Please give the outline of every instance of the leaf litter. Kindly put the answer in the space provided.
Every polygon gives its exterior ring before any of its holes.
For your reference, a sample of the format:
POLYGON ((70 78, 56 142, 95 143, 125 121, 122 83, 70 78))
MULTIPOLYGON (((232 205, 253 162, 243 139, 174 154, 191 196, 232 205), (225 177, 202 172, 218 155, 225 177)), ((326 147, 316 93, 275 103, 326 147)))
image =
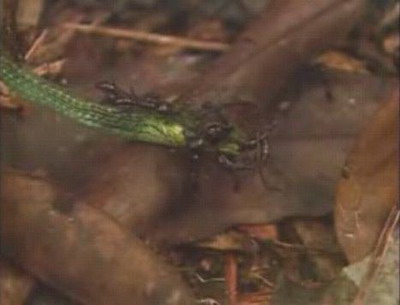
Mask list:
MULTIPOLYGON (((229 9, 210 12, 210 7, 195 0, 185 5, 139 4, 134 1, 120 1, 126 10, 108 12, 109 3, 87 3, 84 9, 72 1, 59 0, 46 9, 47 29, 55 40, 41 42, 28 56, 32 62, 43 67, 45 74, 59 74, 78 91, 87 96, 95 95, 92 85, 98 80, 110 78, 128 87, 133 82, 140 92, 157 91, 164 94, 184 92, 200 79, 199 91, 189 95, 194 101, 216 97, 217 101, 231 98, 263 104, 270 109, 283 108, 276 133, 271 136, 271 156, 266 174, 276 190, 262 191, 257 185, 257 179, 245 175, 239 179, 239 191, 232 191, 233 178, 212 167, 201 174, 200 186, 208 191, 196 192, 197 198, 181 194, 186 192, 182 184, 187 175, 182 157, 138 145, 133 147, 88 131, 83 131, 72 124, 51 114, 34 110, 20 123, 12 121, 5 139, 13 151, 5 160, 7 165, 30 172, 41 171, 65 191, 73 194, 72 201, 83 200, 110 216, 123 229, 113 229, 108 233, 127 229, 140 237, 139 247, 159 253, 176 267, 170 272, 176 285, 175 276, 180 272, 196 295, 196 304, 260 305, 265 304, 355 304, 368 285, 364 276, 379 257, 379 269, 372 279, 376 290, 366 296, 368 304, 391 304, 396 294, 396 276, 392 271, 399 269, 395 246, 399 236, 391 232, 379 245, 380 257, 372 252, 393 202, 384 192, 378 194, 379 205, 367 196, 368 207, 382 216, 371 226, 372 217, 365 224, 375 229, 372 233, 353 244, 361 251, 356 255, 343 241, 338 226, 345 216, 332 217, 333 203, 344 196, 349 196, 348 204, 353 205, 351 193, 335 194, 335 187, 341 175, 349 175, 345 160, 355 140, 363 135, 362 129, 394 88, 393 72, 398 68, 398 34, 391 28, 398 18, 396 5, 376 9, 370 18, 383 21, 366 20, 358 29, 357 40, 352 36, 334 48, 321 38, 317 45, 327 52, 317 63, 323 67, 314 81, 306 74, 292 75, 303 65, 311 62, 318 56, 306 48, 300 57, 292 52, 301 34, 300 30, 285 26, 311 12, 309 4, 288 2, 277 6, 268 4, 261 15, 249 16, 256 20, 273 9, 273 16, 281 16, 266 27, 262 21, 259 28, 264 30, 274 47, 281 47, 277 53, 256 44, 264 38, 249 21, 248 12, 261 12, 252 9, 240 16, 240 1, 230 4, 219 2, 229 9), (130 26, 139 30, 158 33, 190 40, 223 43, 225 56, 219 52, 183 51, 181 46, 152 44, 101 35, 92 36, 51 24, 51 8, 54 15, 63 15, 67 22, 91 21, 91 26, 102 25, 126 30, 130 26), (343 277, 352 282, 354 290, 339 303, 329 303, 332 291, 346 294, 346 288, 336 282, 343 277), (258 51, 255 63, 232 68, 248 45, 258 51), (244 29, 248 29, 249 37, 243 36, 236 55, 229 55, 228 44, 235 51, 234 39, 244 29), (287 38, 288 44, 271 41, 268 35, 287 38), (21 144, 33 150, 28 154, 18 151, 21 144), (214 61, 217 68, 200 77, 214 61), (181 18, 180 28, 172 22, 177 17, 181 18), (332 92, 332 101, 326 98, 326 89, 332 92), (211 241, 201 240, 219 232, 211 241), (298 5, 299 10, 290 10, 291 5, 298 5), (56 70, 46 70, 53 62, 56 70), (53 145, 47 140, 59 137, 53 145), (121 170, 134 167, 136 172, 121 170), (46 144, 37 148, 36 141, 46 144), (52 160, 42 157, 52 154, 52 160), (147 154, 147 161, 140 159, 147 154)), ((46 275, 48 271, 39 258, 32 257, 33 269, 25 268, 43 283, 56 289, 43 304, 57 302, 57 294, 66 295, 85 304, 93 304, 85 300, 88 294, 79 290, 76 282, 66 285, 46 275)), ((368 158, 380 164, 385 154, 380 141, 362 146, 360 155, 353 158, 357 168, 363 152, 374 151, 368 158)), ((371 181, 367 186, 386 188, 393 178, 368 171, 371 181)), ((31 16, 30 27, 21 30, 27 38, 41 35, 36 29, 37 16, 31 16)), ((330 5, 325 11, 326 20, 338 18, 334 13, 343 1, 325 1, 330 5)), ((323 35, 331 41, 337 40, 340 35, 330 32, 328 27, 323 35)), ((39 304, 40 295, 33 291, 28 304, 39 304)), ((19 254, 8 255, 9 259, 25 265, 19 254)), ((88 296, 100 297, 102 292, 93 287, 88 296)), ((112 226, 107 216, 96 225, 112 226)), ((57 267, 58 276, 65 277, 69 271, 57 267)), ((309 26, 310 31, 321 27, 315 19, 309 26)), ((122 291, 109 304, 115 304, 125 295, 122 291)), ((25 241, 23 233, 20 240, 7 239, 11 244, 25 241)), ((73 269, 73 261, 65 257, 65 263, 73 269)), ((112 243, 103 249, 101 255, 107 254, 112 243)), ((78 246, 83 250, 91 244, 84 242, 78 246)), ((100 280, 114 281, 111 275, 100 280)), ((351 177, 353 165, 348 162, 351 177)), ((247 110, 238 110, 244 117, 247 110)), ((393 144, 393 137, 385 142, 393 144)))

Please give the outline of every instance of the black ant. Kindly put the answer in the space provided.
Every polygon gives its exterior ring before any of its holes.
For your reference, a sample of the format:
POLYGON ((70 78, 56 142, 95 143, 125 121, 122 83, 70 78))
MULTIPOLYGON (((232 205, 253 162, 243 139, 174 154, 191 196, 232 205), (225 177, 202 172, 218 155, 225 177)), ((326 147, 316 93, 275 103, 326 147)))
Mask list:
MULTIPOLYGON (((241 152, 245 154, 252 152, 256 152, 256 155, 251 158, 236 157, 219 154, 217 158, 218 162, 228 169, 237 170, 254 170, 256 163, 260 169, 261 163, 265 161, 269 152, 269 145, 267 140, 267 136, 273 127, 269 127, 264 133, 258 133, 255 139, 240 143, 241 152)), ((235 102, 233 103, 219 105, 215 105, 211 103, 204 103, 200 112, 203 116, 207 117, 202 130, 202 138, 208 141, 211 145, 219 142, 226 138, 234 127, 228 122, 222 112, 222 110, 229 106, 238 105, 254 106, 253 104, 244 102, 235 102)))
MULTIPOLYGON (((227 169, 236 170, 250 170, 255 169, 255 165, 261 165, 261 163, 265 161, 269 153, 269 145, 267 139, 268 131, 262 133, 258 133, 255 139, 240 143, 241 157, 247 154, 253 152, 257 153, 250 158, 237 157, 231 156, 221 153, 217 155, 217 161, 227 169)), ((188 145, 192 152, 192 157, 197 160, 198 157, 198 152, 200 152, 202 147, 207 144, 214 145, 222 141, 228 137, 233 128, 217 109, 213 108, 214 116, 208 116, 204 119, 203 126, 198 134, 193 136, 188 136, 188 145)))
POLYGON ((261 168, 262 163, 265 162, 269 154, 269 143, 267 139, 267 133, 257 133, 256 138, 243 143, 241 143, 241 152, 246 153, 252 152, 256 154, 249 158, 234 158, 223 155, 218 156, 218 161, 223 165, 228 168, 236 170, 254 170, 256 165, 259 168, 261 168))
POLYGON ((105 103, 110 104, 114 106, 126 108, 127 107, 139 107, 144 109, 153 110, 157 111, 161 113, 174 113, 176 112, 172 105, 168 103, 161 100, 157 95, 151 94, 146 94, 142 96, 138 96, 132 88, 131 88, 129 93, 112 82, 107 81, 97 82, 96 87, 97 89, 101 90, 104 95, 102 102, 105 103))

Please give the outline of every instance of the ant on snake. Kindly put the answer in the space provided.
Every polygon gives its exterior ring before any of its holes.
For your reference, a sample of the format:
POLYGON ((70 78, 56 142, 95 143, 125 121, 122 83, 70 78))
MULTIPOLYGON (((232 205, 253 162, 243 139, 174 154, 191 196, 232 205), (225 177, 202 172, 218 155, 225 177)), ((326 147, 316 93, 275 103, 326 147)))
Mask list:
MULTIPOLYGON (((194 134, 186 134, 188 147, 191 152, 192 160, 198 159, 199 154, 204 147, 208 145, 214 145, 227 138, 233 127, 222 113, 222 108, 233 105, 231 104, 218 106, 211 103, 204 103, 199 111, 202 123, 198 131, 194 134)), ((156 95, 150 94, 146 94, 139 97, 131 87, 129 92, 122 89, 114 83, 109 81, 103 81, 96 84, 96 88, 100 90, 104 95, 101 102, 125 110, 137 108, 154 111, 164 114, 176 114, 178 110, 173 104, 164 101, 156 95)), ((242 153, 252 152, 256 153, 253 158, 247 159, 219 154, 217 157, 217 161, 226 168, 236 171, 239 170, 254 170, 256 163, 260 169, 262 163, 266 160, 269 153, 269 147, 267 139, 268 132, 263 133, 257 133, 256 137, 249 141, 240 143, 240 149, 242 153)), ((260 170, 260 172, 263 182, 265 180, 260 170)))

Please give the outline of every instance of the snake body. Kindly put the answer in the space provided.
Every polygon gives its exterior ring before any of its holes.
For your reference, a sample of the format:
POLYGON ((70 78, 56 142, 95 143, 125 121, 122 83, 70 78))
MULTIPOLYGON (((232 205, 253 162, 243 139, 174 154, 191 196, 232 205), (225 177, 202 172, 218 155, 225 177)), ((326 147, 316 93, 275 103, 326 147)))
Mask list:
MULTIPOLYGON (((0 80, 7 86, 11 93, 18 96, 27 101, 48 107, 86 126, 96 128, 109 133, 114 134, 130 141, 144 142, 172 147, 189 147, 190 135, 198 135, 201 128, 202 120, 194 111, 184 109, 176 113, 162 113, 152 110, 138 108, 131 111, 126 111, 110 106, 87 100, 76 95, 60 85, 54 84, 16 63, 4 54, 0 54, 0 80)), ((204 147, 222 154, 234 156, 240 154, 240 142, 244 141, 242 135, 237 129, 233 129, 226 137, 212 147, 204 147)))

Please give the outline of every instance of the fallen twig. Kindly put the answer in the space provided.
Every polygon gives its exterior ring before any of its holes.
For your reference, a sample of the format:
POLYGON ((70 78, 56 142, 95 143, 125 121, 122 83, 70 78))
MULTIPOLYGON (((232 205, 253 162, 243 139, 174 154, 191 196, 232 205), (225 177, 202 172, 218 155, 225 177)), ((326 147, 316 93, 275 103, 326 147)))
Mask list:
POLYGON ((235 255, 230 252, 226 254, 225 259, 225 273, 226 285, 228 297, 228 304, 231 305, 237 305, 238 303, 237 276, 238 278, 237 261, 235 255))
POLYGON ((226 51, 231 47, 227 44, 223 43, 202 41, 173 36, 151 33, 129 29, 121 29, 102 26, 94 25, 88 25, 73 23, 64 23, 63 27, 81 32, 81 33, 94 34, 115 37, 115 38, 130 39, 164 45, 173 45, 178 47, 196 49, 201 50, 222 52, 226 51))

